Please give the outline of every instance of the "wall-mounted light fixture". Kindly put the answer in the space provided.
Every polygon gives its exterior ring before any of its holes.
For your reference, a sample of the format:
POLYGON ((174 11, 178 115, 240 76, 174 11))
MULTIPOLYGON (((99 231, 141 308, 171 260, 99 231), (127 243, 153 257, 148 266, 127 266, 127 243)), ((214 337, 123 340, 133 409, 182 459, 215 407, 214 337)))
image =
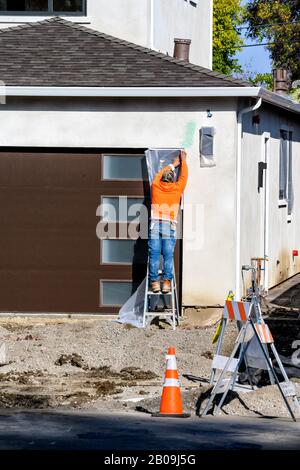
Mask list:
POLYGON ((252 124, 255 125, 253 124, 259 125, 260 123, 260 116, 261 115, 257 114, 253 116, 252 119, 252 124))

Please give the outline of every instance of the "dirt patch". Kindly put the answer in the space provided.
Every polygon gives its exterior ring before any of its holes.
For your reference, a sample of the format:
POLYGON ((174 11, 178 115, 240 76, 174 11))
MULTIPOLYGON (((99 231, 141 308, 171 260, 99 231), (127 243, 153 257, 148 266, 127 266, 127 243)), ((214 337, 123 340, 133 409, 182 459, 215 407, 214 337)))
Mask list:
POLYGON ((27 394, 9 393, 0 393, 0 406, 3 408, 49 408, 50 397, 46 396, 39 396, 30 394, 26 395, 27 394))
POLYGON ((38 340, 38 338, 34 338, 31 334, 29 334, 25 336, 24 340, 38 340))
POLYGON ((155 373, 151 372, 150 370, 144 371, 137 367, 128 367, 121 369, 119 376, 124 380, 130 380, 134 379, 139 380, 149 380, 154 379, 158 377, 155 373))
POLYGON ((35 378, 39 378, 44 376, 43 372, 39 370, 35 371, 29 371, 17 372, 11 371, 7 373, 4 373, 0 374, 0 382, 13 382, 21 384, 27 384, 32 382, 35 378))
POLYGON ((209 351, 205 351, 205 352, 201 354, 201 356, 206 358, 209 359, 213 359, 213 352, 209 351))
MULTIPOLYGON (((81 371, 75 374, 68 372, 63 374, 62 378, 58 375, 51 375, 40 370, 17 372, 11 371, 4 374, 0 374, 1 387, 3 391, 2 398, 0 403, 2 407, 7 408, 15 407, 22 408, 50 408, 65 407, 76 408, 85 406, 100 399, 104 399, 111 396, 121 394, 126 390, 137 387, 139 389, 145 383, 153 385, 152 380, 158 376, 149 370, 144 371, 137 367, 129 367, 125 368, 120 371, 116 371, 107 366, 90 369, 86 367, 80 367, 81 371), (41 391, 47 393, 47 396, 40 396, 41 391)), ((69 365, 73 366, 72 360, 74 356, 70 355, 67 357, 62 357, 61 366, 69 365)), ((79 359, 77 354, 75 360, 79 359)))
POLYGON ((25 324, 20 324, 12 322, 12 323, 5 322, 4 327, 4 328, 10 332, 17 332, 24 331, 24 329, 28 329, 29 330, 33 328, 33 325, 27 325, 29 324, 23 325, 25 324))
POLYGON ((79 392, 71 393, 73 394, 64 395, 61 399, 59 406, 63 406, 75 408, 81 408, 85 403, 90 402, 93 397, 93 396, 88 393, 89 392, 80 391, 79 392))
POLYGON ((89 377, 103 377, 118 378, 124 381, 129 381, 136 380, 145 381, 154 379, 159 376, 153 372, 149 370, 145 371, 142 370, 138 367, 129 367, 123 368, 118 372, 114 370, 107 366, 103 366, 98 368, 92 368, 89 372, 89 377))
POLYGON ((88 368, 83 359, 79 354, 75 353, 71 354, 72 355, 63 354, 56 360, 54 364, 58 366, 61 366, 65 364, 69 364, 75 367, 81 368, 85 370, 89 369, 88 368))
POLYGON ((107 381, 100 382, 96 387, 96 392, 98 396, 112 395, 120 393, 122 393, 122 388, 118 387, 121 384, 115 384, 117 383, 113 382, 106 380, 107 381))

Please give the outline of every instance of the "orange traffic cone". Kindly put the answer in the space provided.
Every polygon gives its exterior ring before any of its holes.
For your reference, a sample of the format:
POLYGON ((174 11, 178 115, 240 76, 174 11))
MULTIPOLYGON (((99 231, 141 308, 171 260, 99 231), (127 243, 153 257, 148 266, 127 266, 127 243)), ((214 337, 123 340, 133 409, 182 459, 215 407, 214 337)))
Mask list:
POLYGON ((180 418, 190 417, 189 413, 183 413, 183 411, 180 388, 175 353, 175 348, 169 346, 168 351, 166 358, 167 362, 166 369, 165 378, 162 395, 160 406, 160 412, 151 414, 154 417, 182 417, 180 418))

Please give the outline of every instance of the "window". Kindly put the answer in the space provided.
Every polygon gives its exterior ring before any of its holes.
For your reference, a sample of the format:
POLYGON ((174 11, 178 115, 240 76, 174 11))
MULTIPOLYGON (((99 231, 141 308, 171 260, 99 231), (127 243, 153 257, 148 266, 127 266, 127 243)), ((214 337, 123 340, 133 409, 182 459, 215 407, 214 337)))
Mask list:
POLYGON ((0 0, 0 14, 23 15, 45 14, 49 15, 62 14, 81 15, 85 14, 85 8, 86 0, 0 0))
POLYGON ((144 214, 148 215, 147 209, 144 203, 144 198, 122 197, 102 197, 103 215, 103 220, 111 222, 129 222, 135 219, 143 220, 143 216, 144 214))
POLYGON ((0 11, 23 12, 33 12, 37 11, 41 12, 48 11, 48 0, 0 0, 0 11))
POLYGON ((279 170, 279 203, 285 203, 288 207, 288 212, 289 216, 292 212, 294 195, 293 194, 293 186, 292 163, 292 132, 287 130, 281 129, 280 132, 280 147, 279 170))
POLYGON ((100 305, 105 306, 122 306, 129 298, 136 289, 137 286, 133 283, 129 281, 100 281, 100 294, 101 296, 100 301, 100 305))
POLYGON ((83 12, 83 0, 53 0, 53 8, 54 12, 78 12, 83 12))
POLYGON ((146 245, 147 241, 139 239, 138 240, 118 239, 111 239, 107 240, 101 240, 101 262, 105 264, 142 264, 147 262, 147 254, 146 245))
POLYGON ((103 155, 103 165, 102 170, 103 176, 101 177, 105 180, 141 180, 148 181, 148 175, 145 156, 143 155, 130 155, 126 154, 124 155, 103 155))

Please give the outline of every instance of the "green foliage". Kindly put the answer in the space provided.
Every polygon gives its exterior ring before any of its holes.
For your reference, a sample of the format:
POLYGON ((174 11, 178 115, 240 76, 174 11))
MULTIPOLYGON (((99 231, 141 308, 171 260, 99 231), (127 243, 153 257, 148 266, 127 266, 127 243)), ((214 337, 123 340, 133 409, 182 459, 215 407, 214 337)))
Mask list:
POLYGON ((245 15, 245 20, 249 25, 248 37, 256 39, 261 42, 270 42, 267 48, 270 52, 274 68, 280 67, 289 70, 291 81, 300 78, 300 0, 252 0, 247 3, 245 15))
POLYGON ((241 0, 214 0, 213 15, 213 70, 228 75, 232 74, 234 72, 241 72, 242 70, 235 56, 236 52, 240 50, 240 46, 243 45, 243 41, 240 36, 240 33, 235 29, 243 23, 244 8, 241 5, 241 0))
POLYGON ((300 103, 300 89, 293 89, 290 91, 290 95, 293 100, 298 103, 300 103))
POLYGON ((267 89, 270 90, 274 89, 273 88, 273 78, 272 73, 257 73, 257 74, 251 77, 249 77, 249 81, 255 86, 262 86, 267 89))

